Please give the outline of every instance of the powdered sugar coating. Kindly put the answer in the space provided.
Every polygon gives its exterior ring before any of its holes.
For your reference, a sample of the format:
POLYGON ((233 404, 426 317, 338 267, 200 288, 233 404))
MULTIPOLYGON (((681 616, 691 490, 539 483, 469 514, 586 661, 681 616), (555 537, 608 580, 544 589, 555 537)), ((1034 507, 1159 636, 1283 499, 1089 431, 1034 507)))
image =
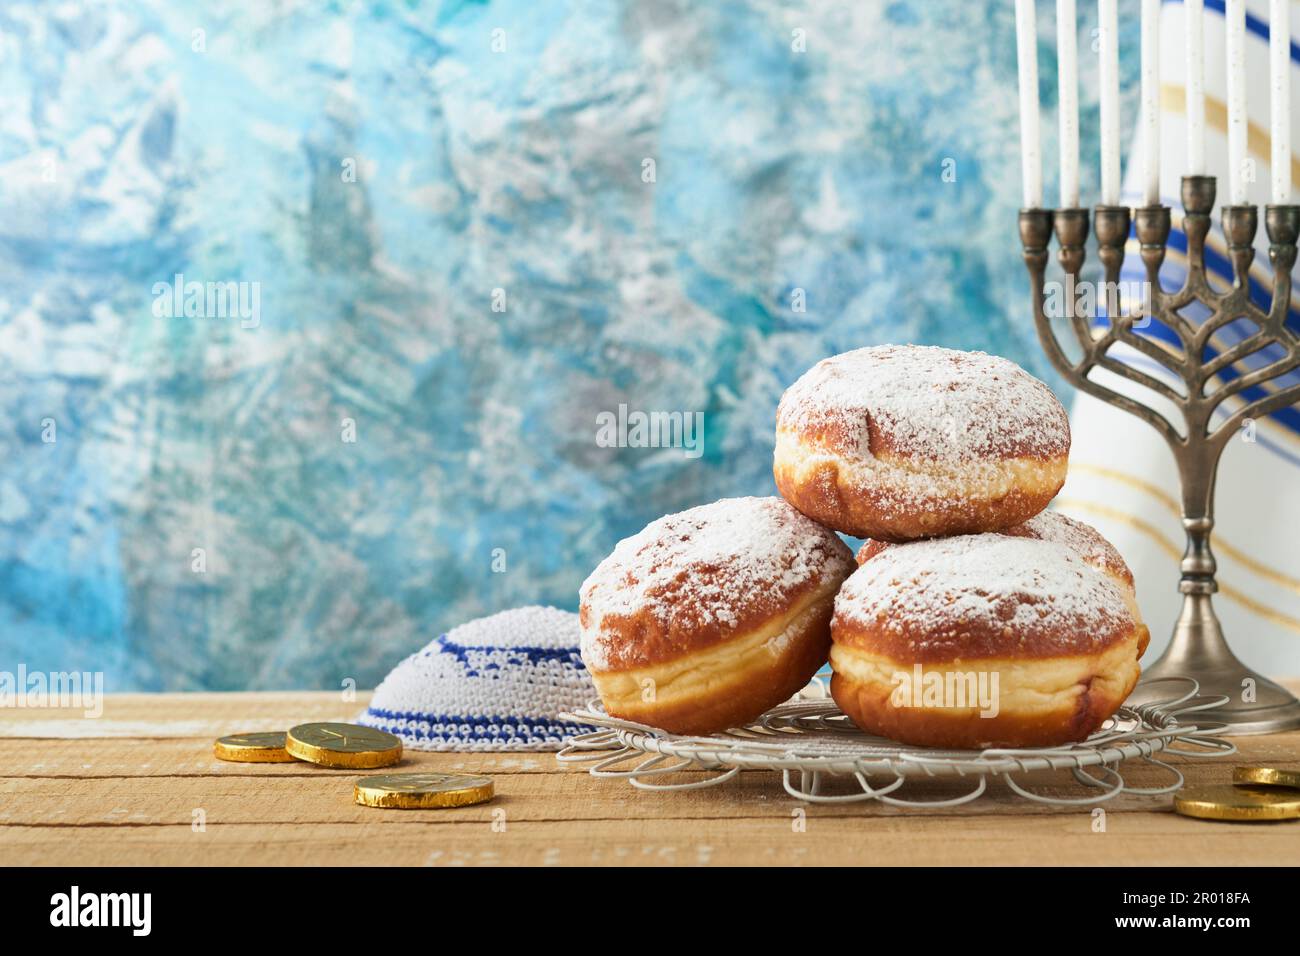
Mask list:
POLYGON ((840 581, 852 567, 851 553, 835 533, 806 517, 777 497, 747 497, 722 500, 658 519, 637 534, 622 540, 581 586, 582 656, 588 667, 602 671, 637 661, 637 648, 628 648, 627 630, 660 642, 655 654, 662 657, 697 649, 700 643, 717 643, 740 631, 746 622, 780 613, 798 592, 840 581))
POLYGON ((845 583, 836 600, 835 620, 906 638, 919 656, 950 650, 954 656, 996 656, 997 652, 1014 654, 1028 644, 1047 645, 1056 653, 1091 652, 1137 626, 1117 585, 1064 544, 1052 541, 995 534, 980 534, 928 540, 888 547, 868 560, 845 583))
POLYGON ((1080 556, 1088 563, 1132 583, 1132 574, 1117 549, 1094 528, 1059 512, 1045 511, 1005 533, 1036 538, 1061 544, 1080 556))
POLYGON ((888 345, 858 349, 821 360, 784 393, 778 411, 778 428, 816 437, 838 452, 870 460, 873 447, 886 448, 892 455, 953 464, 1018 456, 1059 456, 1069 451, 1069 430, 1066 412, 1047 386, 1009 360, 981 352, 965 352, 930 346, 888 345))
MULTIPOLYGON (((1045 511, 998 534, 1050 541, 1064 546, 1081 557, 1089 564, 1119 578, 1132 585, 1132 573, 1116 548, 1093 527, 1056 511, 1045 511)), ((856 555, 858 564, 863 564, 882 551, 894 545, 888 542, 867 538, 856 555)))

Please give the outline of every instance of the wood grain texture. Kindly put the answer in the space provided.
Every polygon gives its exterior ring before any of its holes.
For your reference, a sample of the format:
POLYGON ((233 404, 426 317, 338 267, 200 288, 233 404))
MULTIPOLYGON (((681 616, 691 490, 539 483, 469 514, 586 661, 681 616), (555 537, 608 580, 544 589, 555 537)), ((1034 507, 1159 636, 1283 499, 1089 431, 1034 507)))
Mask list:
MULTIPOLYGON (((495 779, 498 797, 488 805, 442 810, 403 811, 363 808, 351 802, 356 773, 295 764, 233 764, 213 758, 212 739, 236 731, 283 729, 306 720, 350 720, 365 706, 366 694, 348 702, 333 693, 111 695, 97 720, 69 710, 0 710, 0 853, 7 864, 362 865, 769 865, 1164 864, 1237 865, 1300 864, 1300 822, 1259 825, 1212 823, 1175 816, 1166 797, 1125 796, 1105 804, 1105 832, 1095 832, 1091 806, 1061 809, 1025 802, 999 784, 972 804, 956 809, 905 810, 869 802, 826 807, 799 803, 784 792, 776 775, 752 771, 713 789, 672 793, 639 793, 622 780, 592 779, 583 770, 559 765, 551 754, 408 754, 397 770, 420 769, 487 773, 495 779)), ((1238 762, 1300 767, 1300 733, 1237 739, 1241 754, 1221 760, 1173 759, 1192 783, 1226 782, 1238 762)), ((1082 793, 1066 774, 1043 774, 1027 782, 1041 792, 1075 796, 1082 793)), ((1160 786, 1169 772, 1153 765, 1130 764, 1125 776, 1135 785, 1160 786)), ((959 793, 961 784, 934 783, 908 788, 912 797, 938 799, 959 793)))

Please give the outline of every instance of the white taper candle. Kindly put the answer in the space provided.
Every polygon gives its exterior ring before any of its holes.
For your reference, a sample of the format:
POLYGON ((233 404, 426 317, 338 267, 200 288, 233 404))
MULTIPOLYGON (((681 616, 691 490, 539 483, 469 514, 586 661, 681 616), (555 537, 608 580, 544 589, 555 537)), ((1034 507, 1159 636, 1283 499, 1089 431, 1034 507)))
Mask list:
POLYGON ((1143 149, 1143 198, 1146 205, 1158 205, 1160 201, 1160 178, 1159 27, 1161 0, 1141 0, 1140 48, 1140 115, 1143 149))
POLYGON ((1077 36, 1076 0, 1057 0, 1057 27, 1060 178, 1060 203, 1063 208, 1076 208, 1079 204, 1079 144, 1077 36))
POLYGON ((1204 72, 1205 74, 1203 0, 1184 0, 1184 9, 1186 36, 1186 83, 1187 175, 1204 175, 1206 171, 1206 158, 1204 72))
POLYGON ((1229 192, 1231 205, 1244 205, 1248 199, 1248 189, 1246 165, 1248 140, 1248 120, 1246 108, 1245 51, 1245 0, 1226 0, 1226 59, 1227 79, 1229 192))
POLYGON ((1034 0, 1016 0, 1017 49, 1019 73, 1019 97, 1023 195, 1024 208, 1041 208, 1043 199, 1043 186, 1038 88, 1037 51, 1037 36, 1034 5, 1034 0))
POLYGON ((1100 110, 1101 170, 1101 204, 1114 206, 1119 204, 1121 179, 1120 170, 1120 137, 1117 10, 1116 0, 1099 0, 1100 110))
POLYGON ((1290 202, 1291 170, 1290 89, 1290 51, 1289 0, 1271 0, 1270 9, 1271 145, 1271 201, 1275 204, 1286 204, 1290 202))

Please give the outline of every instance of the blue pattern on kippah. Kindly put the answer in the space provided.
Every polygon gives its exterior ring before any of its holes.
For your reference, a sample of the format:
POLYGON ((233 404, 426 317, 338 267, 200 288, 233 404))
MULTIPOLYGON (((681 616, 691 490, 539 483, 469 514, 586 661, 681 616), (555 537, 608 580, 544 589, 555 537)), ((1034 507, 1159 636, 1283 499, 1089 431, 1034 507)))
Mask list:
POLYGON ((566 737, 591 732, 594 728, 578 723, 540 718, 501 716, 446 715, 396 711, 379 708, 368 708, 365 715, 369 724, 401 736, 422 740, 452 743, 477 742, 497 743, 559 741, 566 737))
MULTIPOLYGON (((449 640, 446 633, 437 638, 437 650, 455 657, 464 667, 467 676, 482 676, 485 671, 500 670, 502 663, 513 665, 535 665, 553 661, 575 669, 585 669, 578 648, 549 648, 530 646, 508 647, 460 645, 449 640), (499 659, 484 662, 480 659, 488 655, 499 659)), ((432 656, 434 648, 428 648, 423 652, 424 656, 432 656)))

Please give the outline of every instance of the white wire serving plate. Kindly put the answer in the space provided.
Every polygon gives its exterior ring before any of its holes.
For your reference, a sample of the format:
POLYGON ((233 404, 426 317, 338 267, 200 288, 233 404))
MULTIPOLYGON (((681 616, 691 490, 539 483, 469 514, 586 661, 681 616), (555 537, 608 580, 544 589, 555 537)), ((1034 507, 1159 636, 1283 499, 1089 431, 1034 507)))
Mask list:
POLYGON ((1199 697, 1199 686, 1191 679, 1168 678, 1141 683, 1130 700, 1095 733, 1083 742, 1054 748, 947 751, 906 745, 862 732, 839 710, 818 679, 796 698, 769 711, 753 725, 707 736, 677 735, 607 715, 597 700, 581 711, 560 716, 599 729, 570 739, 556 758, 565 763, 593 762, 591 776, 625 779, 640 790, 695 790, 722 784, 746 769, 780 772, 786 792, 800 800, 828 804, 875 800, 899 807, 950 807, 973 801, 986 792, 990 778, 999 778, 1020 797, 1053 805, 1093 805, 1125 793, 1151 796, 1172 793, 1185 783, 1182 772, 1155 756, 1220 757, 1236 752, 1235 744, 1213 736, 1223 723, 1183 724, 1186 715, 1223 705, 1223 697, 1199 697), (1032 792, 1013 779, 1013 775, 1068 769, 1079 784, 1093 791, 1082 797, 1064 797, 1032 792), (935 778, 971 779, 972 788, 952 798, 913 800, 896 794, 907 782, 935 778), (1118 765, 1134 760, 1156 765, 1171 773, 1174 782, 1158 787, 1133 787, 1124 780, 1118 765), (717 771, 713 776, 681 782, 662 779, 685 770, 717 771), (853 788, 849 793, 826 794, 823 788, 835 778, 848 778, 853 788))

